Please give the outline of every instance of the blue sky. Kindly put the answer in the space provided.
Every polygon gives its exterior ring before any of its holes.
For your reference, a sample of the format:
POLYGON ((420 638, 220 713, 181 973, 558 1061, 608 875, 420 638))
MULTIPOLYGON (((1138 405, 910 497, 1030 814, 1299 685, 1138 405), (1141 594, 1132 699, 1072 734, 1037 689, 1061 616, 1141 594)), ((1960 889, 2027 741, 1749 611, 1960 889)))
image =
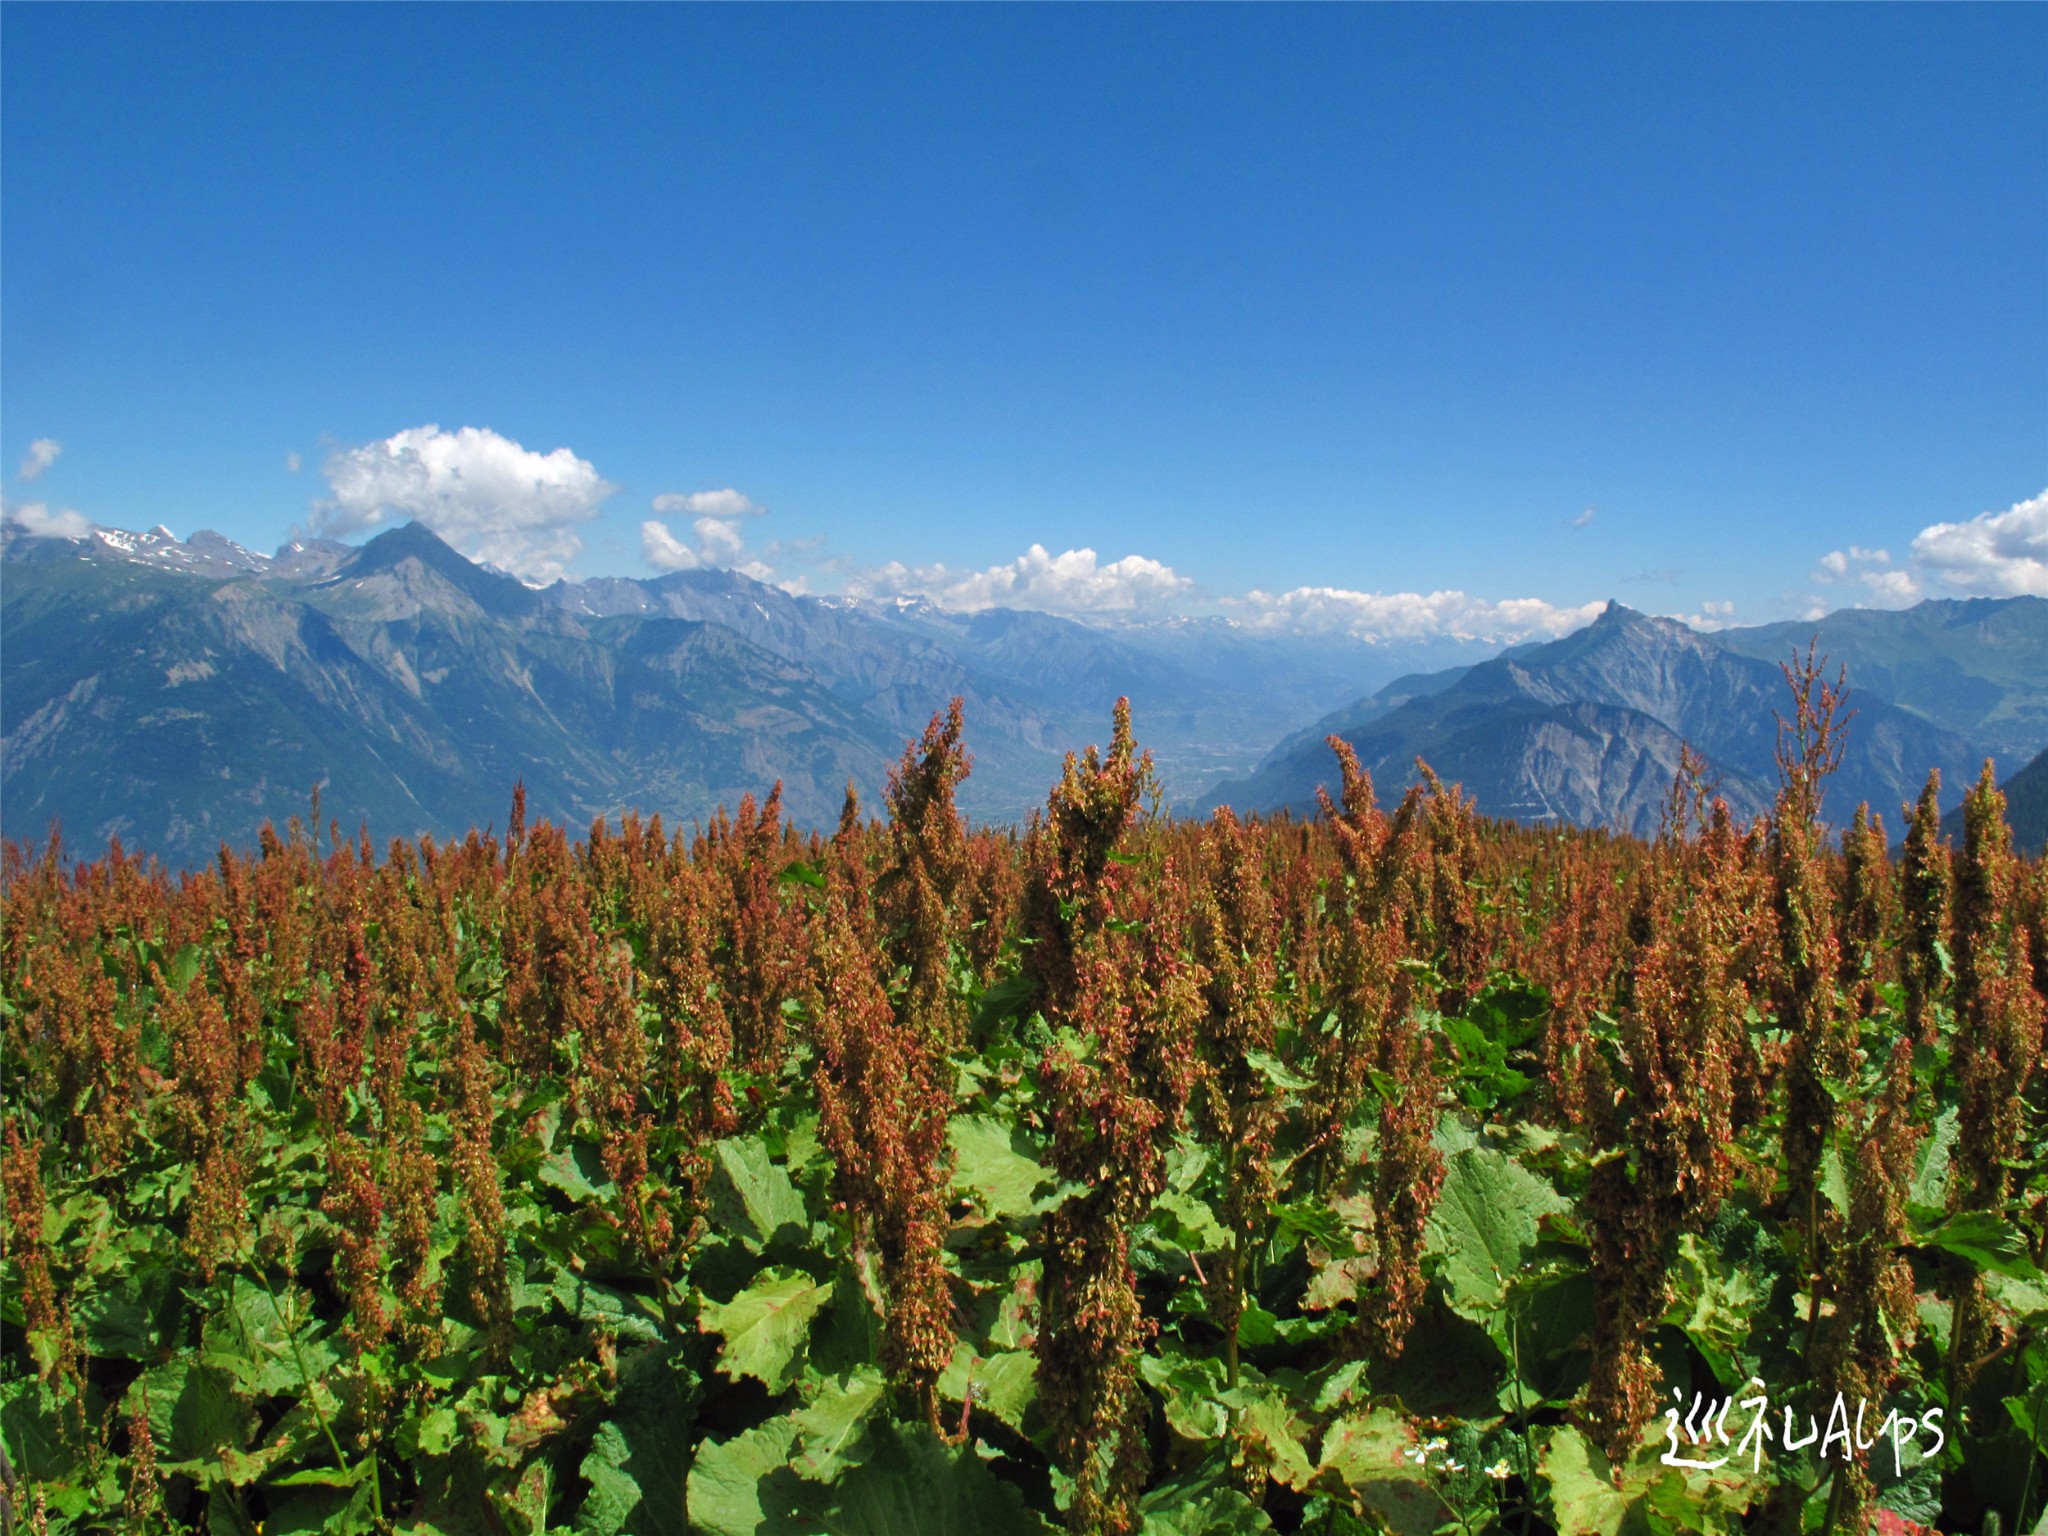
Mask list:
POLYGON ((218 531, 265 550, 299 526, 349 533, 423 511, 464 547, 536 576, 731 562, 818 590, 907 591, 1080 610, 1210 608, 1285 624, 1554 626, 1609 595, 1650 610, 1757 622, 1827 605, 2048 585, 2048 7, 1309 8, 83 7, 7 4, 0 64, 0 422, 7 481, 11 516, 218 531))

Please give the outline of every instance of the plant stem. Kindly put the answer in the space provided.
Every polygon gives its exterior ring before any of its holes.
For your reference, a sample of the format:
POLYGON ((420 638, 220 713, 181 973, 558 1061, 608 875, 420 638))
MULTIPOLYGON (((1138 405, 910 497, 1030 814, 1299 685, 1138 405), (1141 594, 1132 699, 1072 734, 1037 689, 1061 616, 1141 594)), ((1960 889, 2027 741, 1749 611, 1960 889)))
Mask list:
POLYGON ((2039 1447, 2043 1430, 2044 1412, 2048 1412, 2048 1391, 2036 1386, 2035 1395, 2037 1400, 2032 1435, 2033 1444, 2028 1448, 2027 1469, 2014 1513, 2012 1525, 2014 1532, 2025 1530, 2024 1519, 2040 1457, 2039 1447))

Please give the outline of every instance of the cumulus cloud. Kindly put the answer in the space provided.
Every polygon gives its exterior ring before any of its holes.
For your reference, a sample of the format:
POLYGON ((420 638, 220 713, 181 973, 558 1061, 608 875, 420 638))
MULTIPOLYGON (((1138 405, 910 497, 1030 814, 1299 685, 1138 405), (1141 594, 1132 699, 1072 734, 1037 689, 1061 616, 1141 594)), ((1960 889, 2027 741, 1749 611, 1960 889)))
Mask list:
POLYGON ((1997 596, 2031 595, 2048 597, 2048 490, 2001 512, 1987 512, 1961 523, 1934 523, 1915 537, 1911 549, 1912 561, 1946 586, 1968 593, 1997 596))
POLYGON ((1864 606, 1905 606, 1918 601, 1922 593, 1922 582, 1912 571, 1894 565, 1889 550, 1851 545, 1844 549, 1833 550, 1822 556, 1809 573, 1809 579, 1820 585, 1852 584, 1861 587, 1867 595, 1861 600, 1864 606))
POLYGON ((8 504, 5 518, 27 534, 34 536, 79 540, 87 538, 92 533, 92 524, 83 514, 71 509, 53 512, 43 503, 8 504))
MULTIPOLYGON (((1905 606, 1929 595, 2048 596, 2048 491, 2001 511, 1983 513, 1965 521, 1935 523, 1914 537, 1906 560, 1895 562, 1888 549, 1853 545, 1824 554, 1808 574, 1820 586, 1849 585, 1863 589, 1858 603, 1869 606, 1905 606)), ((1815 594, 1812 606, 1823 609, 1827 600, 1815 594)))
POLYGON ((1606 606, 1599 601, 1565 607, 1534 598, 1488 601, 1453 589, 1429 593, 1371 593, 1332 587, 1300 587, 1277 595, 1255 590, 1242 599, 1225 600, 1253 626, 1350 635, 1368 641, 1441 637, 1503 643, 1561 636, 1594 621, 1606 606))
POLYGON ((1117 614, 1152 608, 1192 590, 1194 583, 1160 562, 1134 554, 1104 564, 1093 549, 1071 549, 1055 557, 1035 543, 1018 559, 981 570, 954 570, 942 564, 914 567, 895 562, 851 575, 845 588, 851 595, 873 597, 923 597, 954 611, 975 611, 992 607, 1021 608, 1068 614, 1117 614))
POLYGON ((60 442, 49 438, 41 438, 33 441, 19 467, 18 474, 21 481, 28 482, 34 481, 53 465, 63 450, 60 442))
POLYGON ((664 493, 653 498, 652 507, 656 513, 667 516, 686 515, 725 519, 765 515, 766 509, 735 489, 728 488, 687 493, 664 493))
POLYGON ((765 515, 766 509, 733 488, 686 493, 664 493, 653 498, 652 510, 668 516, 691 516, 696 541, 693 545, 678 538, 667 523, 654 518, 642 522, 643 557, 658 570, 671 571, 710 568, 734 568, 757 580, 769 581, 775 573, 763 560, 743 558, 747 547, 738 520, 765 515))
POLYGON ((314 528, 322 533, 351 534, 410 517, 424 523, 466 555, 530 580, 557 579, 583 546, 578 530, 616 489, 566 447, 540 454, 489 429, 466 427, 450 433, 430 424, 401 431, 387 439, 333 453, 323 470, 334 495, 314 505, 314 528))

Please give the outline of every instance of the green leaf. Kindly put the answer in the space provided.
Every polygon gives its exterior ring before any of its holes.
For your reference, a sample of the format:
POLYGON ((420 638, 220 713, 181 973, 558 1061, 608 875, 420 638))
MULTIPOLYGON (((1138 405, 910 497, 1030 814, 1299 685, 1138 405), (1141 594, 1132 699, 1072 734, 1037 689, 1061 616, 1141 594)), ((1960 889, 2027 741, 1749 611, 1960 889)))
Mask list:
POLYGON ((1241 1452, 1264 1464, 1271 1479, 1296 1490, 1307 1489, 1318 1470, 1301 1441, 1305 1426, 1293 1413, 1283 1393, 1263 1382, 1251 1388, 1250 1400, 1241 1407, 1234 1426, 1241 1452))
POLYGON ((166 1345, 181 1342, 178 1336, 183 1309, 175 1274, 168 1268, 154 1263, 108 1277, 110 1282, 83 1295, 74 1302, 73 1318, 80 1328, 89 1353, 95 1357, 153 1361, 169 1351, 166 1345))
POLYGON ((1246 1064, 1259 1073, 1277 1088, 1290 1091, 1303 1091, 1313 1086, 1312 1081, 1298 1073, 1277 1057, 1268 1052, 1252 1050, 1245 1053, 1246 1064))
POLYGON ((1324 1435, 1316 1478, 1318 1486, 1336 1485, 1379 1515, 1398 1536, 1431 1536, 1451 1514, 1419 1463, 1409 1454, 1417 1448, 1414 1432, 1398 1413, 1386 1407, 1339 1417, 1324 1435))
POLYGON ((39 1483, 58 1483, 76 1467, 76 1457, 66 1438, 63 1419, 64 1405, 50 1388, 31 1375, 0 1383, 0 1435, 20 1474, 39 1483))
POLYGON ((2027 1254, 2016 1224, 1987 1211, 1961 1211, 1919 1233, 1919 1246, 1939 1249, 1967 1260, 1976 1267, 2021 1280, 2035 1279, 2040 1273, 2027 1254))
POLYGON ((659 1342, 665 1335, 663 1315, 658 1305, 648 1299, 589 1279, 562 1265, 553 1266, 552 1294, 562 1307, 580 1322, 625 1339, 648 1343, 659 1342))
POLYGON ((1945 1205, 1953 1147, 1958 1133, 1959 1111, 1951 1105, 1937 1116, 1930 1133, 1922 1142, 1916 1155, 1914 1172, 1908 1193, 1909 1201, 1933 1207, 1945 1205))
POLYGON ((960 1402, 971 1392, 975 1406, 973 1418, 985 1412, 1023 1434, 1025 1416, 1037 1396, 1037 1358, 1029 1350, 1003 1350, 988 1356, 979 1356, 964 1341, 957 1349, 938 1386, 948 1401, 960 1402))
POLYGON ((1566 1426, 1538 1432, 1542 1438, 1538 1467, 1547 1487, 1552 1522, 1560 1532, 1582 1533, 1586 1536, 1620 1536, 1632 1512, 1633 1500, 1615 1487, 1611 1465, 1604 1453, 1575 1428, 1566 1426))
POLYGON ((615 1422, 599 1424, 589 1450, 578 1470, 591 1487, 577 1515, 576 1528, 580 1536, 617 1536, 626 1530, 628 1521, 644 1500, 639 1484, 624 1467, 631 1454, 623 1432, 615 1422))
POLYGON ((699 1446, 687 1480, 687 1511, 690 1528, 698 1536, 817 1536, 829 1494, 825 1487, 800 1480, 787 1464, 800 1432, 792 1419, 784 1415, 721 1443, 706 1441, 699 1446))
POLYGON ((1140 1536, 1262 1536, 1275 1530, 1269 1517, 1221 1472, 1179 1479, 1152 1490, 1140 1501, 1140 1536))
POLYGON ((737 1232, 758 1251, 766 1247, 788 1228, 800 1237, 808 1231, 808 1220, 803 1201, 784 1168, 772 1162, 766 1145, 756 1136, 723 1139, 713 1147, 714 1169, 709 1184, 709 1204, 712 1221, 723 1230, 737 1232))
POLYGON ((956 1155, 954 1187, 975 1197, 990 1215, 1000 1218, 1031 1214, 1038 1189, 1053 1182, 1053 1173, 1030 1156, 1023 1134, 990 1115, 956 1117, 948 1126, 948 1136, 956 1155))
POLYGON ((1168 1428, 1184 1439, 1199 1442, 1221 1439, 1228 1429, 1228 1410, 1219 1399, 1226 1388, 1226 1372, 1222 1361, 1211 1357, 1193 1357, 1165 1349, 1140 1357, 1139 1375, 1162 1396, 1168 1428))
POLYGON ((826 886, 826 877, 819 869, 804 861, 798 860, 790 863, 781 870, 777 877, 781 883, 796 884, 823 890, 826 886))
POLYGON ((1724 1387, 1739 1386, 1748 1374, 1740 1355, 1749 1338, 1750 1323, 1764 1299, 1750 1275, 1722 1258, 1694 1234, 1682 1234, 1671 1273, 1673 1301, 1663 1320, 1682 1329, 1704 1356, 1724 1387))
POLYGON ((879 1369, 865 1366, 839 1379, 825 1382, 811 1402, 791 1416, 799 1431, 799 1449, 790 1461, 793 1469, 812 1482, 830 1482, 865 1454, 867 1421, 886 1396, 886 1383, 879 1369))
POLYGON ((1484 1322, 1501 1307, 1511 1281, 1538 1240, 1542 1217, 1566 1210, 1565 1203, 1546 1181, 1492 1148, 1468 1148, 1449 1157, 1441 1196, 1427 1223, 1425 1250, 1441 1260, 1437 1273, 1454 1310, 1484 1322))
POLYGON ((943 1445, 926 1425, 891 1423, 874 1428, 875 1455, 845 1475, 822 1527, 831 1536, 1050 1536, 1043 1521, 1025 1506, 1017 1488, 995 1476, 969 1446, 943 1445))
POLYGON ((726 1305, 705 1301, 699 1319, 700 1331, 719 1334, 723 1340, 718 1356, 719 1369, 734 1380, 750 1375, 766 1384, 772 1394, 785 1391, 793 1381, 804 1352, 812 1319, 832 1296, 834 1283, 815 1281, 803 1272, 772 1267, 726 1305))
POLYGON ((339 1354, 326 1339, 324 1325, 310 1318, 282 1315, 272 1295, 238 1274, 232 1278, 226 1308, 207 1319, 201 1342, 201 1364, 228 1372, 242 1391, 260 1396, 302 1392, 310 1381, 318 1381, 338 1363, 339 1354))
POLYGON ((694 1433, 692 1408, 695 1384, 673 1350, 642 1348, 622 1362, 619 1401, 600 1430, 579 1470, 592 1488, 575 1520, 579 1536, 691 1536, 685 1515, 687 1478, 691 1468, 694 1433))
POLYGON ((579 1141, 550 1153, 540 1161, 537 1175, 539 1182, 561 1191, 577 1204, 604 1204, 617 1194, 617 1188, 604 1173, 598 1148, 589 1143, 579 1141))
POLYGON ((140 1406, 148 1418, 160 1462, 167 1468, 189 1473, 202 1488, 225 1480, 224 1459, 228 1453, 242 1451, 255 1429, 256 1417, 252 1404, 235 1396, 233 1378, 225 1371, 195 1364, 189 1357, 171 1360, 146 1371, 128 1388, 129 1412, 140 1406))

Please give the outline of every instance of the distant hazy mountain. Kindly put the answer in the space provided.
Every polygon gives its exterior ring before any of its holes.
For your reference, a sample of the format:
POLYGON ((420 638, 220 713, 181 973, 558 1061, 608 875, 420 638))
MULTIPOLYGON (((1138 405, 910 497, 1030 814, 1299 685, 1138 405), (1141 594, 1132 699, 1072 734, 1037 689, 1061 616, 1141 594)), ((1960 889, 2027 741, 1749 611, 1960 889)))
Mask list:
MULTIPOLYGON (((2030 856, 2041 856, 2048 851, 2048 750, 2044 750, 1999 786, 2006 797, 2007 819, 2013 833, 2015 848, 2030 856)), ((1944 835, 1959 843, 1964 831, 1961 805, 1956 805, 1943 817, 1942 827, 1944 835)), ((1954 792, 1965 791, 1976 782, 1974 775, 1967 782, 1953 787, 1954 792)))
POLYGON ((305 810, 312 785, 323 784, 323 812, 381 837, 502 822, 512 782, 524 778, 532 814, 579 825, 630 807, 686 823, 780 780, 793 817, 828 825, 850 779, 872 803, 904 742, 954 695, 965 698, 974 769, 961 801, 980 820, 1020 820, 1042 803, 1064 752, 1104 738, 1114 698, 1130 695, 1140 742, 1155 751, 1169 805, 1309 810, 1335 768, 1323 737, 1343 733, 1390 795, 1409 781, 1417 754, 1474 793, 1489 814, 1650 829, 1686 740, 1703 752, 1738 811, 1760 810, 1773 789, 1774 712, 1786 706, 1777 662, 1815 630, 1849 669, 1858 713, 1830 805, 1843 816, 1861 798, 1888 814, 1940 765, 1952 804, 1987 754, 2019 761, 2048 745, 2048 602, 1956 602, 1709 636, 1616 606, 1576 635, 1503 651, 1464 641, 1387 644, 1265 632, 1218 618, 1088 624, 1029 611, 948 612, 923 601, 798 597, 727 570, 529 586, 467 560, 417 524, 388 531, 360 547, 309 539, 264 557, 216 535, 98 529, 83 540, 31 537, 8 525, 0 571, 0 804, 8 836, 40 839, 54 818, 81 847, 113 835, 182 864, 305 810))
POLYGON ((1065 752, 1106 736, 1113 700, 1130 695, 1141 741, 1155 750, 1170 802, 1186 805, 1226 773, 1248 770, 1279 736, 1430 653, 1347 641, 1260 636, 1221 620, 1100 628, 1032 612, 948 613, 924 603, 797 597, 727 570, 531 587, 466 560, 423 527, 409 524, 359 546, 304 540, 266 558, 215 535, 99 530, 79 541, 6 534, 0 732, 7 834, 40 839, 53 817, 83 846, 113 835, 182 863, 210 858, 220 839, 249 842, 262 822, 304 812, 312 785, 323 783, 323 814, 388 835, 502 822, 513 780, 524 777, 532 813, 578 824, 629 807, 687 821, 780 780, 792 816, 829 824, 850 778, 872 802, 903 743, 955 694, 965 698, 975 768, 961 799, 975 817, 1019 820, 1042 802, 1065 752))
MULTIPOLYGON (((1602 824, 1639 833, 1653 831, 1685 742, 1701 752, 1731 807, 1745 817, 1766 807, 1775 789, 1776 714, 1790 710, 1781 669, 1761 655, 1790 655, 1789 628, 1710 636, 1612 604, 1594 625, 1552 643, 1520 647, 1476 666, 1398 680, 1285 740, 1249 778, 1220 786, 1208 799, 1244 810, 1314 810, 1316 786, 1334 784, 1337 766, 1324 738, 1343 735, 1389 796, 1413 781, 1417 756, 1474 795, 1484 813, 1522 820, 1602 824)), ((2010 659, 2048 636, 2048 602, 2018 598, 2002 604, 1946 604, 1967 622, 1905 614, 1837 615, 1868 657, 1915 657, 1940 649, 1941 663, 1974 689, 1973 719, 2021 736, 2048 703, 2048 666, 2030 673, 2010 659)), ((1842 820, 1863 800, 1896 824, 1899 803, 1915 796, 1930 767, 1941 767, 1951 799, 1982 758, 1984 745, 1925 712, 1893 704, 1851 660, 1854 716, 1843 766, 1828 787, 1828 810, 1842 820)))
POLYGON ((1820 650, 1847 669, 1853 693, 1885 699, 1961 734, 2002 762, 2021 762, 2048 745, 2048 600, 2025 597, 2006 599, 1928 600, 1906 610, 1843 610, 1814 621, 1721 631, 1713 637, 1725 648, 1776 663, 1818 636, 1820 650))

